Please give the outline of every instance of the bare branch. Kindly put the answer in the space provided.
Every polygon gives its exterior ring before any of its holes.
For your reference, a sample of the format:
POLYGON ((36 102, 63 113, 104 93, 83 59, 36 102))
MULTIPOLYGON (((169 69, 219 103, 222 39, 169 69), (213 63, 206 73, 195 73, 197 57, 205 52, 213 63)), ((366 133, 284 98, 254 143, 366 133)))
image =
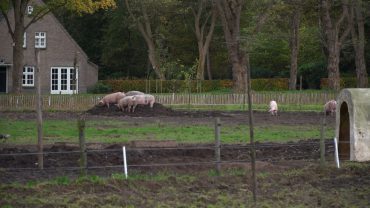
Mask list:
POLYGON ((7 25, 9 34, 11 35, 13 41, 15 40, 14 33, 14 32, 11 27, 7 14, 2 10, 1 11, 2 15, 3 15, 7 25))

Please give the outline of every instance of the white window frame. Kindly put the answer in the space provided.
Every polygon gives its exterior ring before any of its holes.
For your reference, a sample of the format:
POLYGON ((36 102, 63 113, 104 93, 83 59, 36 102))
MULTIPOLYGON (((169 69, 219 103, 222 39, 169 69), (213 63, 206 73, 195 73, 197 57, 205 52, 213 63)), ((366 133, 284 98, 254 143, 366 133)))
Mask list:
POLYGON ((27 14, 30 15, 33 13, 33 6, 27 6, 27 14))
POLYGON ((78 92, 78 78, 79 80, 78 73, 78 69, 77 67, 75 71, 76 73, 76 81, 74 90, 73 88, 73 73, 71 73, 74 68, 75 67, 51 67, 50 74, 50 93, 53 94, 77 94, 78 92))
POLYGON ((24 66, 23 70, 22 83, 22 87, 34 87, 35 79, 35 67, 31 66, 24 66))
POLYGON ((24 32, 23 39, 23 48, 26 48, 27 44, 27 34, 28 33, 24 32))
POLYGON ((35 48, 46 48, 46 32, 35 32, 35 48))

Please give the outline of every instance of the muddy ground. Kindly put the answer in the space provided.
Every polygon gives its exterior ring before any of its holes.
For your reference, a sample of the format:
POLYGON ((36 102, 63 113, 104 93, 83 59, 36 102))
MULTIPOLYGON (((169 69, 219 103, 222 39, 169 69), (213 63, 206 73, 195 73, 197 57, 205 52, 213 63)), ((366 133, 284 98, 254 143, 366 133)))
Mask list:
MULTIPOLYGON (((0 206, 17 207, 210 207, 255 207, 251 201, 252 186, 251 177, 251 154, 249 145, 225 144, 221 146, 221 166, 222 176, 215 177, 209 174, 215 167, 215 153, 214 144, 181 144, 163 141, 157 143, 141 141, 122 144, 87 144, 87 163, 86 170, 88 175, 96 175, 109 178, 115 173, 123 173, 122 145, 126 145, 129 176, 141 173, 151 176, 164 171, 173 175, 164 180, 111 180, 104 183, 91 182, 69 183, 62 185, 65 179, 59 177, 77 178, 81 174, 79 145, 60 143, 45 146, 44 170, 40 171, 37 162, 36 147, 31 145, 11 146, 0 144, 0 206), (1 184, 10 184, 14 182, 27 183, 31 181, 39 181, 58 178, 57 185, 31 186, 24 188, 20 186, 1 186, 1 184), (238 173, 240 169, 245 170, 243 174, 238 173), (182 178, 182 174, 187 176, 182 178)), ((273 143, 256 143, 257 196, 260 207, 370 207, 370 190, 369 163, 355 164, 350 163, 338 171, 334 166, 332 141, 326 141, 326 151, 327 169, 319 169, 319 141, 314 139, 281 144, 273 143)), ((156 103, 153 109, 141 105, 134 113, 120 112, 113 105, 110 109, 95 107, 83 114, 87 120, 117 119, 131 122, 136 125, 153 122, 174 123, 181 125, 193 124, 206 125, 213 123, 216 117, 220 117, 222 123, 233 124, 248 124, 248 113, 241 111, 226 112, 218 111, 175 111, 156 103)), ((266 112, 254 112, 254 122, 255 126, 286 125, 293 126, 321 124, 321 114, 314 112, 279 112, 279 116, 273 117, 266 112)), ((0 112, 1 117, 11 119, 33 120, 37 117, 34 112, 0 112)), ((82 114, 71 112, 44 112, 44 119, 76 119, 82 114)), ((334 127, 335 117, 327 117, 327 125, 334 127)))
MULTIPOLYGON (((127 146, 127 158, 130 169, 149 171, 168 169, 179 171, 188 170, 190 165, 192 170, 213 167, 215 158, 214 153, 214 144, 179 144, 171 142, 145 143, 138 143, 133 142, 126 144, 87 144, 87 163, 88 173, 109 175, 113 172, 122 169, 122 145, 127 146)), ((43 147, 46 153, 44 160, 44 171, 38 171, 37 156, 33 153, 37 151, 36 147, 31 145, 13 146, 0 145, 0 167, 4 170, 0 177, 0 182, 26 181, 31 179, 50 178, 63 174, 74 175, 78 172, 80 154, 78 144, 71 144, 59 143, 43 147)), ((44 119, 76 119, 83 114, 87 120, 115 119, 128 121, 136 124, 153 122, 174 123, 179 125, 192 124, 206 124, 213 123, 216 117, 220 118, 222 123, 233 124, 248 124, 248 113, 244 111, 195 111, 173 110, 156 103, 152 109, 147 106, 139 106, 135 112, 121 112, 114 105, 109 108, 104 107, 94 107, 84 113, 66 112, 44 112, 44 119)), ((270 143, 257 143, 256 152, 257 160, 265 162, 306 161, 317 161, 319 157, 319 140, 313 140, 282 144, 270 143)), ((254 112, 254 126, 269 125, 320 125, 321 114, 314 112, 280 112, 276 118, 266 112, 254 112)), ((248 145, 231 145, 223 144, 221 148, 221 159, 224 165, 250 163, 250 149, 248 145)), ((35 112, 1 112, 2 117, 12 119, 32 120, 36 118, 35 112)), ((326 151, 327 157, 332 160, 333 144, 328 140, 326 151)), ((327 117, 328 125, 334 126, 334 117, 327 117)))

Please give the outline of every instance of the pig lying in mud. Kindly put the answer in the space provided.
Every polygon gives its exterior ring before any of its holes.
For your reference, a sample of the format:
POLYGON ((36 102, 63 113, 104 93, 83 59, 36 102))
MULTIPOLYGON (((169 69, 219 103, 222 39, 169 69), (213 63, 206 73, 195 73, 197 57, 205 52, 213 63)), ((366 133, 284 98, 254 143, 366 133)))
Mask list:
POLYGON ((109 109, 109 105, 112 104, 117 104, 119 100, 125 97, 126 96, 125 93, 121 92, 115 92, 117 93, 112 93, 105 96, 99 101, 98 106, 107 106, 109 109))

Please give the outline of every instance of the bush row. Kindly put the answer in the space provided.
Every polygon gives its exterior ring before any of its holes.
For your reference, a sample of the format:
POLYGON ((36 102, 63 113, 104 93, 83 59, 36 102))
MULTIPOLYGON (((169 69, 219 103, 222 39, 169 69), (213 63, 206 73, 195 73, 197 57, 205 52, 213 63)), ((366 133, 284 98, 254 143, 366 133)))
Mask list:
MULTIPOLYGON (((357 86, 357 81, 355 77, 344 77, 340 79, 340 87, 343 88, 356 88, 357 86)), ((320 88, 323 89, 328 89, 329 87, 328 82, 328 78, 321 78, 320 81, 320 88)), ((370 76, 369 78, 369 84, 370 82, 370 76)))
MULTIPOLYGON (((211 80, 197 81, 193 80, 189 81, 183 80, 167 80, 163 81, 157 80, 101 80, 89 91, 92 93, 104 93, 108 92, 137 90, 145 92, 165 93, 169 93, 176 92, 174 93, 185 92, 202 92, 219 91, 223 91, 232 90, 233 84, 232 80, 211 80)), ((252 79, 252 89, 256 91, 279 90, 288 90, 288 78, 272 78, 270 79, 252 79)))

